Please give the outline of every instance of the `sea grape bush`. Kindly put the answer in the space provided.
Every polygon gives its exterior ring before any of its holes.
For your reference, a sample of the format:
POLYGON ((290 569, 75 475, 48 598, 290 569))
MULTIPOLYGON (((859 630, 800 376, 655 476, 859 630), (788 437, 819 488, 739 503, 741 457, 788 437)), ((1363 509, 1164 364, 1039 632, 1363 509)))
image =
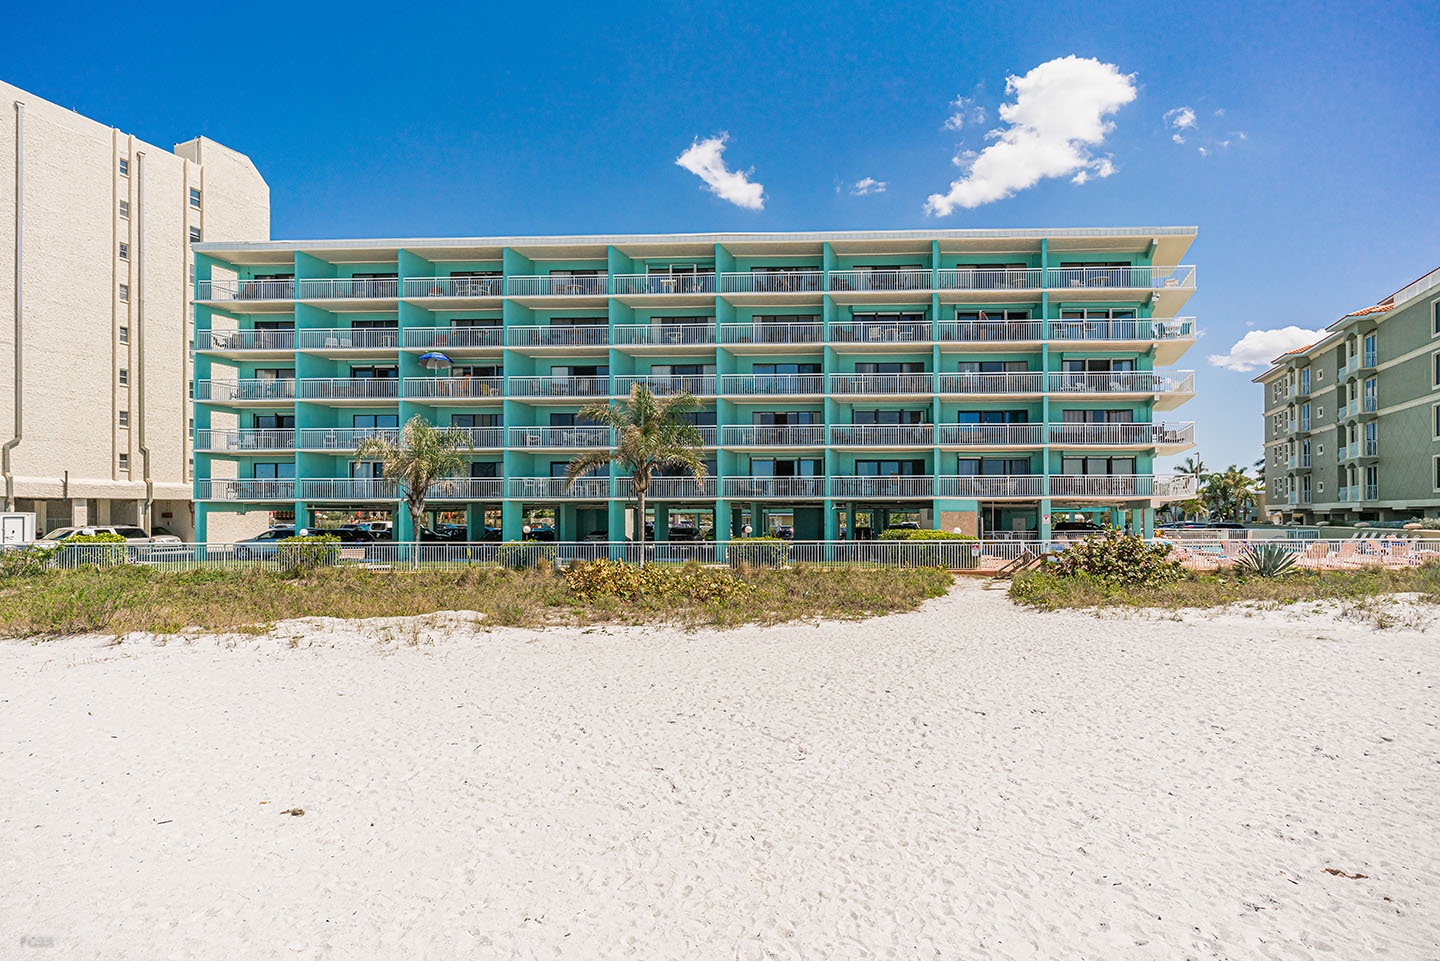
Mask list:
POLYGON ((750 587, 729 571, 703 567, 693 562, 678 566, 651 563, 643 566, 628 564, 617 560, 599 559, 572 564, 565 572, 566 583, 578 597, 586 601, 609 597, 632 601, 646 596, 665 601, 686 601, 702 603, 733 600, 749 593, 750 587))
POLYGON ((1141 537, 1111 529, 1072 543, 1057 555, 1053 568, 1054 573, 1063 576, 1085 575, 1106 583, 1132 586, 1157 587, 1177 582, 1184 577, 1184 569, 1180 562, 1171 558, 1171 546, 1167 544, 1149 544, 1141 537))

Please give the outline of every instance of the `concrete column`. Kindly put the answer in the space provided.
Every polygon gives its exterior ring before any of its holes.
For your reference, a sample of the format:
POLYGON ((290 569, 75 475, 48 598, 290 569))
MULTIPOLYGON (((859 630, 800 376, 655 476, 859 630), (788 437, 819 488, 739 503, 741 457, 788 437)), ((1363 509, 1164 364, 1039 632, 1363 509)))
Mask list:
POLYGON ((484 532, 484 505, 472 502, 466 505, 466 518, 467 540, 471 542, 476 542, 482 539, 484 532))
POLYGON ((1151 508, 1146 508, 1140 512, 1142 519, 1142 534, 1147 539, 1152 539, 1155 535, 1155 509, 1151 508))
POLYGON ((155 523, 155 519, 147 515, 146 510, 146 501, 142 498, 135 501, 134 513, 137 525, 143 528, 149 533, 153 533, 153 527, 155 523))
POLYGON ((71 510, 71 515, 70 526, 85 526, 89 524, 88 507, 86 499, 82 498, 76 498, 70 500, 71 510))
POLYGON ((294 518, 293 525, 297 533, 302 529, 308 527, 312 520, 311 512, 308 506, 305 502, 296 502, 294 506, 294 518))
POLYGON ((507 541, 518 541, 522 539, 523 533, 523 506, 521 502, 513 500, 504 500, 501 507, 502 517, 502 540, 507 541))
POLYGON ((654 507, 654 518, 655 538, 656 542, 668 541, 669 519, 669 505, 664 503, 657 503, 654 507))
POLYGON ((194 542, 199 544, 208 543, 208 519, 209 507, 203 503, 196 503, 194 511, 194 542))
POLYGON ((1039 541, 1049 541, 1052 536, 1052 501, 1048 498, 1042 498, 1039 503, 1038 532, 1039 541))

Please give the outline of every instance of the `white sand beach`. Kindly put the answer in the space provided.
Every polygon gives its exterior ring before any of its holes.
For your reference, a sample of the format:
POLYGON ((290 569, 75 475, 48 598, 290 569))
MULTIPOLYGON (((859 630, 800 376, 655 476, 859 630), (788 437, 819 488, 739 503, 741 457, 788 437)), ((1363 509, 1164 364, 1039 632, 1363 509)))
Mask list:
POLYGON ((1423 959, 1440 957, 1440 631, 1387 628, 1301 612, 1160 618, 1026 613, 1002 592, 968 582, 916 613, 863 622, 699 632, 629 629, 482 630, 466 615, 381 623, 286 623, 270 636, 0 643, 0 959, 354 958, 922 959, 1423 959))

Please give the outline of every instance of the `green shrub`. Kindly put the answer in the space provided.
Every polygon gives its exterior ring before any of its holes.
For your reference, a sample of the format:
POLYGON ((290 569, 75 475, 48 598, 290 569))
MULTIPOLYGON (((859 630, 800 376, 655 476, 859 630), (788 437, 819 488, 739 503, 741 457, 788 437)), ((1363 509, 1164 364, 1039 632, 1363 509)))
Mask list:
POLYGON ((1053 572, 1062 576, 1085 575, 1104 583, 1154 587, 1177 582, 1184 577, 1184 569, 1180 562, 1170 558, 1171 548, 1169 544, 1148 544, 1142 537, 1110 529, 1071 544, 1057 555, 1053 572))
POLYGON ((876 540, 891 542, 905 542, 883 552, 879 558, 884 561, 896 563, 903 567, 942 567, 948 569, 973 569, 978 566, 979 556, 974 548, 960 546, 954 542, 976 542, 976 537, 944 531, 902 528, 892 528, 882 532, 876 540), (944 545, 936 542, 951 542, 944 545))
POLYGON ((777 569, 783 566, 788 558, 790 546, 789 542, 781 538, 769 537, 742 537, 730 541, 727 550, 727 557, 730 567, 735 568, 747 567, 777 569))
POLYGON ((1282 576, 1293 569, 1299 553, 1279 545, 1269 544, 1264 545, 1246 544, 1235 564, 1236 571, 1243 575, 1270 578, 1282 576))
POLYGON ((544 565, 553 565, 558 556, 558 550, 554 544, 534 541, 509 541, 500 546, 497 557, 501 565, 512 570, 521 570, 537 568, 544 565))
POLYGON ((280 570, 287 574, 304 574, 321 567, 333 566, 338 563, 341 543, 338 537, 331 535, 310 535, 284 538, 277 542, 276 556, 280 570))
POLYGON ((706 568, 692 562, 678 567, 663 564, 633 565, 614 560, 600 559, 571 565, 565 574, 566 582, 579 598, 588 601, 609 597, 630 600, 646 597, 665 602, 683 601, 705 603, 731 600, 748 593, 748 586, 728 571, 706 568))
POLYGON ((34 546, 0 552, 0 580, 38 575, 59 552, 61 547, 41 548, 34 546))
POLYGON ((939 530, 934 530, 903 528, 891 528, 884 531, 879 535, 878 540, 943 541, 973 541, 978 539, 972 536, 939 530))
POLYGON ((61 566, 71 568, 88 565, 101 566, 112 566, 125 563, 128 556, 127 541, 122 535, 107 532, 90 535, 72 535, 61 542, 59 560, 61 566))

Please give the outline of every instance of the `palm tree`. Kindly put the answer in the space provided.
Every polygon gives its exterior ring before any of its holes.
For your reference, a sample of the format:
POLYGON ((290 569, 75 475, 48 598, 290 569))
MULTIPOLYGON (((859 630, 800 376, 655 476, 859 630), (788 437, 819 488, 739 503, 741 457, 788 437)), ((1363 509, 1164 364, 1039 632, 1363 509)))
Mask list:
POLYGON ((1197 492, 1196 496, 1177 505, 1184 517, 1197 516, 1206 511, 1206 505, 1200 493, 1204 485, 1207 474, 1207 468, 1198 454, 1189 456, 1183 461, 1179 468, 1181 474, 1192 476, 1196 478, 1197 492))
POLYGON ((1256 479, 1250 476, 1244 468, 1232 464, 1224 472, 1206 474, 1202 497, 1205 503, 1213 512, 1224 518, 1239 520, 1256 502, 1256 479))
MULTIPOLYGON (((394 439, 381 436, 365 438, 358 444, 355 457, 357 461, 381 461, 385 478, 397 484, 411 516, 414 538, 418 546, 423 523, 428 491, 437 481, 462 475, 468 470, 468 460, 463 452, 473 449, 468 434, 459 428, 433 426, 422 415, 414 415, 401 429, 394 439)), ((418 563, 418 549, 414 558, 418 563)))
POLYGON ((578 417, 612 428, 614 447, 584 452, 570 461, 566 474, 567 490, 584 474, 614 462, 629 472, 631 489, 636 505, 635 540, 644 545, 646 500, 656 469, 668 467, 685 469, 698 481, 703 481, 707 473, 703 452, 703 440, 698 430, 683 417, 701 406, 690 392, 682 392, 666 398, 657 398, 645 384, 632 384, 628 400, 621 404, 593 404, 581 410, 578 417))

